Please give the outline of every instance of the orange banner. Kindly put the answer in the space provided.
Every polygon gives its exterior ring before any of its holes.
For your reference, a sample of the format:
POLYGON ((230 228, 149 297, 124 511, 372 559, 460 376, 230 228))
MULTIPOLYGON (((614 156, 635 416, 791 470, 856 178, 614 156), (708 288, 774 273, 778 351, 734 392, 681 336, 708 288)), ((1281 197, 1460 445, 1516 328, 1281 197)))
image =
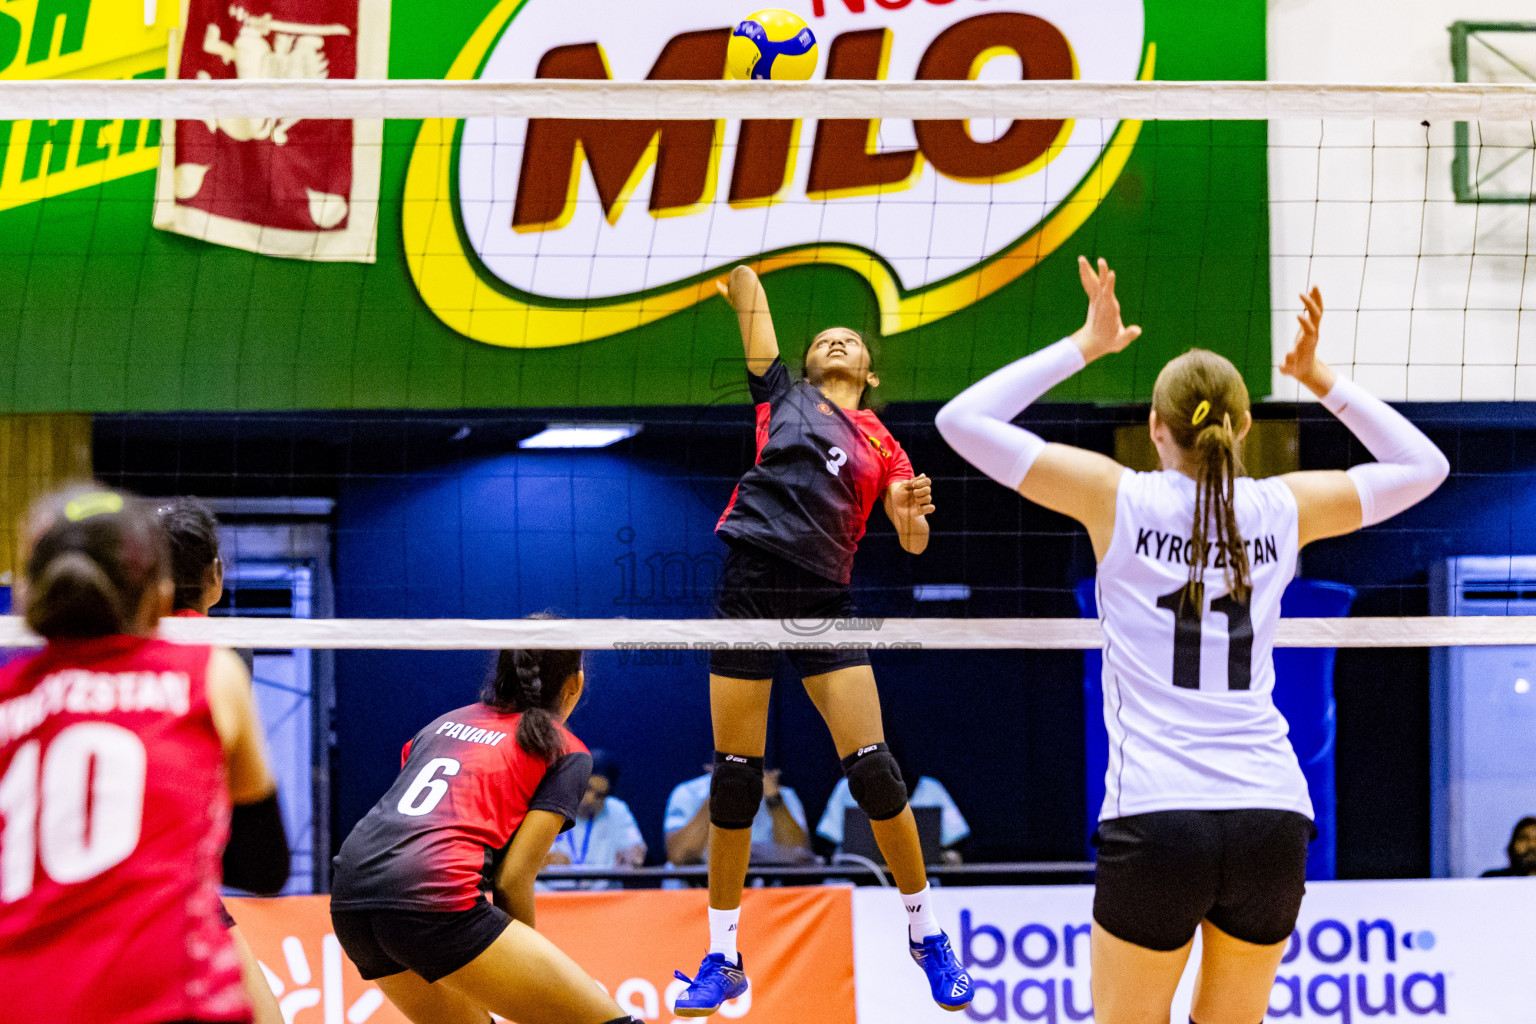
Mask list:
MULTIPOLYGON (((537 901, 538 930, 575 959, 613 995, 623 1010, 644 1021, 672 1022, 668 1006, 683 986, 671 974, 677 968, 692 973, 708 944, 705 890, 648 891, 541 894, 537 901)), ((740 946, 753 984, 748 994, 720 1011, 724 1020, 795 1021, 799 1024, 848 1024, 855 1016, 851 897, 843 888, 777 888, 745 892, 740 946)), ((262 964, 288 1024, 410 1024, 385 998, 375 985, 362 980, 332 934, 326 897, 225 900, 229 909, 262 964)))
MULTIPOLYGON (((541 896, 537 906, 538 930, 567 952, 613 995, 624 1011, 642 1020, 673 1021, 668 1006, 685 985, 672 977, 677 968, 691 975, 708 947, 707 892, 696 890, 574 893, 541 896)), ((848 1024, 856 1018, 852 945, 852 903, 849 890, 840 887, 749 889, 744 893, 740 945, 751 986, 747 994, 720 1011, 721 1019, 806 1024, 848 1024)))

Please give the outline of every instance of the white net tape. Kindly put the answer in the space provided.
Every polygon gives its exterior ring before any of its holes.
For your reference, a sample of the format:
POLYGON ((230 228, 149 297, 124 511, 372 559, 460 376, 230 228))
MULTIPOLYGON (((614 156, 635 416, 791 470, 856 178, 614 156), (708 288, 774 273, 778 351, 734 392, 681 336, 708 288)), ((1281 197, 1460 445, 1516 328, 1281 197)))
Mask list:
MULTIPOLYGON (((1102 646, 1102 634, 1096 619, 972 619, 724 620, 569 619, 563 620, 380 619, 180 618, 163 620, 160 633, 169 641, 257 648, 447 650, 488 650, 513 647, 648 651, 698 650, 749 643, 777 648, 804 645, 864 646, 881 649, 1090 649, 1102 646)), ((1472 617, 1425 617, 1286 619, 1278 623, 1278 647, 1347 648, 1536 645, 1536 616, 1476 616, 1472 617)), ((0 617, 0 646, 30 646, 38 643, 17 617, 0 617)))
POLYGON ((0 119, 165 118, 190 120, 237 116, 386 119, 506 117, 637 119, 796 118, 1028 119, 1077 118, 1185 120, 1309 119, 1513 121, 1536 122, 1536 84, 1341 84, 1249 82, 926 81, 922 82, 846 81, 789 82, 544 80, 525 82, 409 80, 152 81, 41 80, 0 82, 0 119))

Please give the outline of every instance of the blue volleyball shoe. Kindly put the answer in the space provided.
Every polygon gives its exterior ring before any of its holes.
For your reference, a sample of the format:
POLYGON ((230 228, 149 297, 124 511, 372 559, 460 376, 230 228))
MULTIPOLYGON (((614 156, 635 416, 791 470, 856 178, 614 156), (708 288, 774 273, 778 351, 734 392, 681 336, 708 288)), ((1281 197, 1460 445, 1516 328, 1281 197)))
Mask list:
POLYGON ((714 1014, 724 1002, 737 998, 745 994, 749 986, 741 956, 734 965, 723 954, 709 953, 703 960, 696 976, 691 979, 680 971, 674 972, 676 978, 687 983, 689 987, 677 997, 674 1012, 677 1017, 702 1017, 714 1014))
POLYGON ((960 965, 944 932, 926 937, 921 943, 911 942, 909 936, 909 951, 912 958, 924 972, 929 983, 932 997, 941 1008, 950 1011, 962 1010, 971 1003, 973 996, 973 983, 969 975, 960 965))

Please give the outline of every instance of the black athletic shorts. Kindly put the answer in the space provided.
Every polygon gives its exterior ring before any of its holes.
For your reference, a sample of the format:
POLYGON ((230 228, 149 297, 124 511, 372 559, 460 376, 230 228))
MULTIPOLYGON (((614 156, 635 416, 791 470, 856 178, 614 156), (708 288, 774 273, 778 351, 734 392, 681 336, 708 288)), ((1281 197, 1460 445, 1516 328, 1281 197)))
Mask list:
POLYGON ((508 915, 489 901, 483 901, 464 911, 426 912, 387 909, 375 910, 331 910, 334 932, 345 953, 358 968, 363 979, 369 981, 412 970, 430 984, 469 964, 495 941, 511 922, 508 915))
MULTIPOLYGON (((849 587, 811 572, 787 560, 748 543, 733 540, 726 559, 716 605, 716 617, 728 619, 778 619, 786 622, 791 648, 784 652, 801 677, 820 675, 847 667, 871 664, 866 648, 837 646, 847 635, 835 629, 835 620, 851 618, 852 609, 849 587)), ((733 649, 711 651, 710 673, 738 679, 768 679, 773 677, 778 651, 733 649)))
POLYGON ((1267 946, 1288 939, 1295 927, 1305 889, 1307 849, 1316 832, 1310 819, 1296 812, 1264 809, 1210 811, 1183 810, 1162 811, 1103 820, 1092 840, 1098 851, 1093 915, 1096 922, 1116 937, 1151 950, 1175 951, 1191 940, 1203 919, 1240 941, 1267 946))

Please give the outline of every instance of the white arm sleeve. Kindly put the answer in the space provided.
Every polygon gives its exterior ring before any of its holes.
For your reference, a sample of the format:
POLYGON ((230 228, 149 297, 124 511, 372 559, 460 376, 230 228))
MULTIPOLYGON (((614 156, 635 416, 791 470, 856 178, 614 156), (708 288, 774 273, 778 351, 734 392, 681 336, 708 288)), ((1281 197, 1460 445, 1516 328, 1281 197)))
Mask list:
POLYGON ((1431 494, 1448 477, 1449 462, 1435 444, 1398 412, 1350 380, 1341 376, 1321 403, 1340 420, 1378 461, 1353 467, 1346 471, 1359 493, 1363 526, 1374 525, 1402 512, 1431 494))
POLYGON ((945 405, 936 416, 936 424, 945 441, 961 456, 992 479, 1015 491, 1047 444, 1035 434, 1010 422, 1035 400, 1086 366, 1082 353, 1070 339, 1065 339, 1002 368, 976 383, 945 405))

